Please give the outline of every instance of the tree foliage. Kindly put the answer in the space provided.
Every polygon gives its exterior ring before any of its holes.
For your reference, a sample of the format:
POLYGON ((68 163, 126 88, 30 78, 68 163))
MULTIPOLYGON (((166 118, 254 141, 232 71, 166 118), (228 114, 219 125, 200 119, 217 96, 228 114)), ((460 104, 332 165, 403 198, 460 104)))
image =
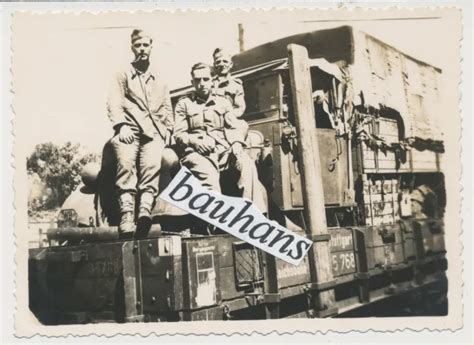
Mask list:
POLYGON ((99 155, 91 153, 82 153, 80 145, 68 142, 63 145, 57 145, 49 142, 36 145, 35 149, 31 155, 27 158, 27 171, 31 181, 40 180, 43 187, 41 191, 35 195, 32 191, 32 187, 30 184, 29 210, 33 211, 47 210, 60 206, 71 193, 79 184, 81 180, 81 171, 83 166, 90 162, 95 162, 99 161, 99 155))

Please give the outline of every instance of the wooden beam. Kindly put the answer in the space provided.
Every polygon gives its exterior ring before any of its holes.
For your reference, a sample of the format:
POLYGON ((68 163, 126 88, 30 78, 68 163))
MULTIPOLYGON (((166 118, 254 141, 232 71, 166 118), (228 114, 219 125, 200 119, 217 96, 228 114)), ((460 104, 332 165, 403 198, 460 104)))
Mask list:
POLYGON ((138 254, 136 241, 125 241, 122 247, 123 282, 125 313, 125 322, 135 322, 143 319, 141 300, 140 295, 142 294, 137 290, 140 290, 140 283, 141 277, 137 269, 137 258, 138 254))
POLYGON ((244 33, 244 28, 242 23, 238 23, 238 34, 239 48, 239 52, 241 53, 245 51, 244 33))
MULTIPOLYGON (((279 295, 278 276, 277 268, 276 259, 273 255, 267 253, 263 253, 264 265, 264 294, 269 295, 279 295)), ((277 302, 269 303, 265 303, 265 311, 267 319, 275 319, 279 318, 279 301, 277 302)))
MULTIPOLYGON (((298 141, 299 162, 302 179, 303 197, 305 208, 305 214, 308 226, 306 230, 308 236, 323 235, 328 234, 325 209, 319 149, 316 131, 316 123, 312 95, 312 86, 310 73, 308 53, 306 48, 291 43, 288 47, 290 75, 293 104, 298 141)), ((309 254, 310 272, 313 283, 325 283, 333 280, 330 249, 328 240, 319 242, 314 242, 309 254)), ((333 289, 319 293, 315 292, 313 296, 314 306, 318 311, 329 309, 333 307, 335 300, 333 289)))

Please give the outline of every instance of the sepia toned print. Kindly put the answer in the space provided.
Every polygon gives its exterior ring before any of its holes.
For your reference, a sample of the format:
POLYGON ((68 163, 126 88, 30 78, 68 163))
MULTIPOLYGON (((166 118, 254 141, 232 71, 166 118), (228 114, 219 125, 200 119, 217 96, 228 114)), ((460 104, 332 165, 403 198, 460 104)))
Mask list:
POLYGON ((454 8, 384 11, 300 11, 177 13, 156 12, 130 13, 15 15, 13 29, 13 78, 17 174, 17 235, 18 285, 16 325, 18 334, 41 334, 208 333, 210 324, 217 333, 262 331, 331 330, 455 329, 461 325, 459 187, 459 117, 457 108, 459 65, 459 14, 454 8))

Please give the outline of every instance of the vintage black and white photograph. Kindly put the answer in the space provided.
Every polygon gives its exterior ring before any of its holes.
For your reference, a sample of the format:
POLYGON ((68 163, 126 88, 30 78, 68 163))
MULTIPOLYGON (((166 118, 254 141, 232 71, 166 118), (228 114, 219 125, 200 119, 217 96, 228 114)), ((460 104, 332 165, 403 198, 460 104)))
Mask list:
POLYGON ((180 12, 18 13, 13 17, 12 38, 16 183, 18 279, 18 327, 25 333, 84 333, 104 324, 109 333, 149 330, 183 329, 185 323, 201 333, 233 327, 272 329, 272 320, 289 319, 280 329, 345 330, 454 327, 460 318, 460 286, 459 151, 460 122, 458 97, 460 23, 457 9, 419 9, 415 10, 245 11, 180 12))

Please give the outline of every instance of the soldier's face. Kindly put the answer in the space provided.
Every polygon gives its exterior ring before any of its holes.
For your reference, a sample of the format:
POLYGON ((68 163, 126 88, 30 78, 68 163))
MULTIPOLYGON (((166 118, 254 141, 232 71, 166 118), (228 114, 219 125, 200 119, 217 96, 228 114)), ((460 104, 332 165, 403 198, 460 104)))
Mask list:
POLYGON ((146 37, 143 37, 136 40, 132 43, 132 52, 134 53, 136 62, 137 61, 141 61, 148 60, 151 52, 152 47, 152 43, 150 38, 146 37))
POLYGON ((193 71, 192 76, 192 83, 198 95, 206 97, 208 96, 211 90, 212 86, 212 80, 210 68, 201 68, 203 69, 198 69, 193 71))
POLYGON ((219 55, 215 57, 214 62, 214 66, 216 71, 218 75, 227 75, 230 71, 232 67, 232 63, 231 58, 230 56, 223 55, 219 55))

